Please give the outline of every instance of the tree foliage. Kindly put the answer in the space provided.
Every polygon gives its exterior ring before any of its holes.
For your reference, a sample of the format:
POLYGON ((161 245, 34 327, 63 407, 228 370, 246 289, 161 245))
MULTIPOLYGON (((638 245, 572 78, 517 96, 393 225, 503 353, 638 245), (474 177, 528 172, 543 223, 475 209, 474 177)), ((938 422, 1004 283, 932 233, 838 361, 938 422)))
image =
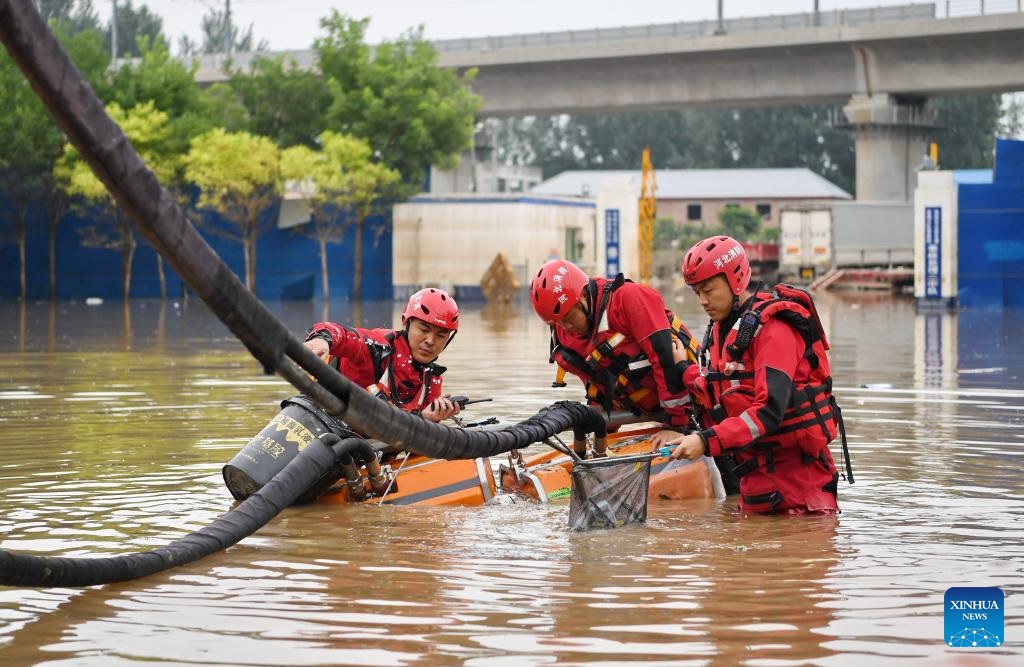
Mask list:
MULTIPOLYGON (((64 211, 62 198, 57 195, 52 176, 55 162, 62 152, 66 140, 5 50, 0 55, 0 138, 0 188, 9 198, 10 210, 0 212, 0 242, 13 242, 18 248, 20 293, 23 299, 27 295, 26 252, 30 205, 41 200, 47 203, 47 221, 50 228, 50 268, 51 294, 54 290, 55 275, 53 247, 57 224, 64 211)), ((92 81, 99 92, 104 93, 103 76, 108 60, 99 45, 99 35, 94 31, 71 32, 73 18, 82 14, 71 3, 48 3, 46 9, 54 23, 56 32, 71 56, 76 60, 88 80, 92 81)))
POLYGON ((432 164, 445 168, 454 167, 462 150, 470 147, 474 117, 482 102, 467 89, 475 74, 475 70, 459 75, 453 71, 439 68, 437 51, 423 36, 422 29, 408 31, 395 41, 384 41, 371 50, 364 40, 368 20, 352 20, 332 9, 332 14, 320 22, 326 34, 313 42, 320 68, 332 97, 326 116, 326 125, 341 132, 365 139, 372 146, 377 159, 400 173, 410 192, 421 188, 427 168, 432 164))
POLYGON ((940 127, 933 135, 933 140, 939 144, 939 168, 952 169, 992 168, 994 156, 994 137, 999 133, 1002 114, 1002 95, 997 95, 936 98, 931 102, 938 111, 940 127))
MULTIPOLYGON (((94 31, 98 33, 101 28, 99 20, 91 0, 35 0, 34 3, 43 18, 61 26, 70 34, 77 34, 84 31, 94 31)), ((109 53, 109 45, 106 51, 109 53)))
MULTIPOLYGON (((163 22, 160 16, 150 11, 145 4, 135 7, 131 0, 122 0, 117 4, 115 17, 116 21, 117 53, 117 58, 135 58, 141 56, 140 44, 155 44, 161 42, 166 42, 163 32, 163 22)), ((113 33, 112 26, 108 23, 103 36, 103 45, 106 51, 110 54, 112 45, 113 33)))
MULTIPOLYGON (((806 167, 853 193, 855 181, 854 141, 850 132, 833 121, 842 110, 824 105, 803 105, 794 107, 749 108, 596 115, 533 117, 505 120, 499 133, 498 156, 503 163, 538 165, 547 178, 568 169, 637 169, 643 147, 650 146, 659 168, 806 167)), ((1010 129, 1021 115, 1012 104, 1004 110, 998 96, 934 98, 931 103, 940 111, 942 123, 931 137, 940 144, 940 165, 945 169, 991 168, 995 136, 1005 129, 1010 129)))
MULTIPOLYGON (((247 285, 255 284, 255 239, 260 231, 254 211, 263 211, 279 197, 280 178, 264 176, 256 188, 237 187, 252 169, 266 166, 263 155, 279 146, 304 146, 323 153, 318 137, 328 127, 356 136, 372 148, 346 169, 375 178, 377 184, 364 191, 376 193, 377 200, 360 200, 358 187, 352 186, 347 216, 356 226, 358 236, 375 203, 389 202, 419 188, 428 165, 452 166, 470 142, 472 123, 481 101, 466 89, 473 73, 461 75, 437 68, 437 54, 418 29, 372 49, 365 42, 366 22, 347 19, 335 12, 323 22, 325 36, 318 43, 320 76, 283 59, 257 58, 247 71, 233 71, 231 82, 200 90, 194 80, 197 63, 186 64, 170 55, 158 18, 142 3, 118 2, 118 48, 121 55, 138 54, 109 68, 110 26, 101 27, 91 0, 36 0, 36 4, 51 23, 102 101, 131 114, 142 108, 165 115, 165 152, 180 159, 160 162, 161 180, 173 189, 183 189, 186 164, 193 170, 192 181, 202 187, 200 205, 228 212, 235 236, 245 247, 247 285), (214 177, 200 169, 200 154, 223 149, 222 162, 227 162, 231 149, 240 150, 236 173, 220 165, 224 189, 213 188, 214 177), (256 143, 251 149, 234 144, 211 148, 215 142, 243 136, 256 143), (248 192, 254 201, 242 202, 239 192, 248 192)), ((5 54, 0 62, 0 127, 6 140, 0 150, 0 182, 8 197, 19 189, 47 204, 50 229, 51 294, 55 294, 55 230, 66 209, 69 189, 79 202, 101 203, 105 194, 87 171, 77 171, 70 156, 59 169, 55 163, 66 142, 5 54), (40 174, 39 186, 28 192, 32 174, 40 174)), ((214 10, 204 22, 205 50, 222 50, 227 16, 214 10)), ((232 50, 261 49, 252 42, 252 30, 240 31, 231 24, 232 50)), ((113 238, 95 233, 89 241, 97 246, 127 248, 134 237, 113 238)), ((25 238, 24 225, 11 224, 10 238, 25 238)), ((106 223, 117 212, 93 209, 106 223)), ((362 262, 360 243, 355 262, 362 262)))
POLYGON ((246 286, 251 290, 255 289, 256 241, 266 231, 267 225, 262 218, 267 209, 278 200, 282 186, 279 149, 272 140, 243 132, 229 133, 218 127, 194 139, 185 160, 185 178, 200 189, 198 206, 218 212, 230 224, 230 228, 206 226, 211 233, 240 242, 243 248, 246 286))
POLYGON ((753 240, 761 226, 761 216, 754 210, 746 207, 734 206, 725 206, 718 213, 718 221, 724 233, 742 242, 753 240))
POLYGON ((188 150, 189 143, 192 138, 215 127, 220 119, 209 115, 210 107, 204 107, 203 100, 208 93, 199 89, 194 83, 195 64, 187 65, 171 55, 166 43, 161 40, 152 43, 140 40, 140 60, 123 63, 111 76, 111 99, 123 108, 129 108, 149 102, 168 115, 170 136, 174 149, 183 154, 188 150))
POLYGON ((201 23, 202 36, 197 43, 186 35, 179 40, 179 50, 183 56, 191 56, 207 54, 265 51, 269 50, 269 43, 265 40, 255 41, 252 24, 243 30, 223 11, 212 8, 203 16, 201 23))
POLYGON ((537 117, 507 120, 499 134, 498 158, 505 163, 540 165, 546 178, 569 169, 637 169, 643 148, 650 146, 660 168, 682 169, 705 168, 806 166, 846 189, 852 188, 854 159, 852 138, 847 131, 836 128, 828 120, 829 107, 806 105, 798 107, 692 110, 604 115, 537 117))
POLYGON ((353 297, 359 298, 362 258, 361 250, 363 227, 374 203, 387 198, 388 191, 401 180, 398 172, 372 160, 372 151, 368 143, 361 139, 328 131, 320 136, 321 150, 315 151, 300 145, 285 150, 282 155, 282 173, 284 178, 301 183, 312 207, 311 222, 307 234, 318 242, 321 265, 322 287, 325 300, 329 299, 327 243, 339 243, 347 228, 353 224, 356 228, 353 269, 353 297))
POLYGON ((317 73, 300 69, 293 59, 283 57, 258 57, 253 60, 248 70, 235 69, 231 71, 230 86, 244 107, 250 132, 271 138, 282 147, 301 145, 315 148, 318 136, 323 130, 323 115, 326 111, 330 100, 324 80, 317 73))
MULTIPOLYGON (((84 246, 120 251, 122 257, 122 295, 127 299, 130 294, 133 257, 138 244, 136 231, 128 216, 116 203, 104 185, 74 147, 69 144, 55 166, 55 179, 75 200, 81 209, 94 208, 100 212, 93 224, 84 226, 78 230, 84 246)), ((107 105, 107 112, 122 129, 142 158, 160 179, 167 179, 175 172, 178 156, 170 150, 168 115, 157 109, 151 100, 126 111, 116 103, 107 105)))

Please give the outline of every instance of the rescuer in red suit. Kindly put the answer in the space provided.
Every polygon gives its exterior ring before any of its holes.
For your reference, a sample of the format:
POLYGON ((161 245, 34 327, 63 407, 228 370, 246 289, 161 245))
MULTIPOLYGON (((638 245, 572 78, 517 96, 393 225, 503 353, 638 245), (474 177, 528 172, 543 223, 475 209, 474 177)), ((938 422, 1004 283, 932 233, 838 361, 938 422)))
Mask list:
POLYGON ((455 336, 459 325, 459 310, 455 300, 442 289, 428 288, 415 293, 410 299, 402 316, 403 330, 344 327, 332 322, 320 322, 313 325, 307 334, 305 345, 316 354, 326 359, 332 357, 337 360, 339 372, 377 396, 387 400, 406 411, 418 413, 430 421, 439 422, 460 412, 460 407, 442 392, 442 375, 446 369, 435 361, 455 336))
MULTIPOLYGON (((696 345, 687 329, 666 307, 660 295, 652 288, 634 283, 620 274, 614 279, 592 278, 572 262, 554 258, 541 266, 532 280, 529 297, 535 312, 552 329, 551 359, 561 368, 579 377, 586 386, 588 403, 607 410, 628 410, 642 416, 661 412, 668 416, 667 428, 691 430, 691 399, 682 381, 682 371, 696 359, 696 345), (678 363, 673 356, 673 339, 685 353, 678 363)), ((678 430, 661 431, 661 437, 677 436, 678 430)))
MULTIPOLYGON (((701 363, 687 367, 683 377, 694 398, 705 430, 672 438, 667 443, 675 446, 673 458, 731 455, 740 481, 740 511, 747 512, 789 514, 836 514, 838 472, 828 445, 842 429, 841 415, 833 397, 826 339, 808 293, 783 283, 768 291, 750 289, 751 268, 743 246, 728 236, 714 236, 695 244, 685 255, 682 265, 683 280, 691 287, 711 321, 701 352, 701 363)), ((848 481, 853 482, 847 457, 848 481)))

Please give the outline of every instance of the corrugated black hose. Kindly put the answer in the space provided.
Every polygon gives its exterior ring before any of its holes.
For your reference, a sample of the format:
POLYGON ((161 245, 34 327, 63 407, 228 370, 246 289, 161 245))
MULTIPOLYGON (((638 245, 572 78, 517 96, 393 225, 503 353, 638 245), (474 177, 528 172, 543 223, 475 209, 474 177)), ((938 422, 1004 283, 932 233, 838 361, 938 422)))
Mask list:
MULTIPOLYGON (((259 360, 267 374, 275 371, 328 410, 369 436, 433 458, 466 459, 499 454, 537 442, 570 428, 604 431, 605 425, 601 416, 581 404, 566 402, 555 404, 522 423, 499 431, 465 430, 438 425, 392 407, 356 387, 306 348, 241 282, 212 249, 139 156, 29 0, 0 0, 0 40, 66 135, 139 230, 191 288, 259 360)), ((100 567, 95 559, 85 559, 96 576, 76 580, 91 583, 59 583, 47 573, 53 568, 68 572, 67 559, 41 559, 40 565, 27 565, 33 557, 0 552, 0 584, 41 585, 91 585, 141 576, 183 563, 177 550, 142 553, 146 566, 124 571, 123 566, 100 567), (33 575, 7 576, 8 568, 33 575)), ((193 541, 217 548, 225 548, 201 531, 193 541)))
POLYGON ((0 550, 0 584, 12 586, 78 587, 132 580, 188 563, 229 547, 258 530, 296 500, 299 494, 318 480, 343 452, 334 451, 340 440, 337 435, 328 433, 311 442, 279 473, 257 492, 209 525, 167 545, 150 551, 108 557, 90 558, 42 557, 0 550))

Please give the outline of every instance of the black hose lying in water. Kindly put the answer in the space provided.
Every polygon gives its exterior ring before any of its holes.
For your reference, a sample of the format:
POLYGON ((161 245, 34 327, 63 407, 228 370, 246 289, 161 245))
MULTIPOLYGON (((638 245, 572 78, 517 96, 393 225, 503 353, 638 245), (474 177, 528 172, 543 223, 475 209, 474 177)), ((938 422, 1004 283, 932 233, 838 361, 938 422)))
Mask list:
MULTIPOLYGON (((30 0, 0 0, 0 40, 56 122, 138 229, 186 283, 229 328, 269 373, 277 372, 304 393, 366 435, 432 458, 469 459, 502 453, 540 441, 570 427, 604 431, 605 425, 601 416, 581 404, 563 402, 518 425, 499 431, 471 431, 438 425, 383 403, 349 381, 311 352, 245 286, 202 237, 167 190, 162 187, 105 108, 30 0)), ((118 564, 107 564, 108 559, 84 559, 87 564, 73 565, 75 559, 33 558, 0 551, 0 583, 39 582, 31 585, 86 585, 134 578, 197 558, 185 555, 194 552, 203 554, 234 544, 202 530, 175 544, 188 543, 188 548, 176 547, 112 559, 118 564)))
POLYGON ((432 458, 469 459, 498 454, 539 441, 569 427, 604 429, 602 418, 584 406, 566 407, 566 414, 553 418, 560 428, 552 432, 544 425, 527 419, 523 427, 496 432, 466 431, 431 423, 376 399, 323 362, 283 325, 242 283, 199 234, 170 193, 165 190, 125 136, 29 0, 0 0, 0 39, 62 130, 133 222, 187 284, 248 348, 268 373, 276 371, 338 418, 342 418, 363 434, 432 458))
POLYGON ((39 587, 71 587, 90 586, 136 579, 194 561, 233 545, 265 525, 319 479, 334 464, 339 454, 331 447, 340 441, 337 435, 325 434, 304 448, 294 460, 257 492, 209 525, 167 545, 150 551, 108 557, 88 558, 46 557, 18 554, 0 549, 0 585, 39 587))
MULTIPOLYGON (((0 549, 0 586, 63 587, 89 586, 136 579, 194 561, 233 545, 262 527, 284 509, 304 496, 309 501, 336 478, 340 460, 351 459, 352 454, 367 455, 368 442, 355 438, 340 439, 335 433, 324 433, 310 443, 283 469, 252 495, 208 526, 163 547, 146 552, 99 558, 48 557, 19 554, 0 549)), ((578 403, 562 402, 545 408, 529 419, 496 431, 478 431, 472 440, 484 440, 492 452, 507 451, 541 441, 569 428, 583 420, 599 424, 603 433, 604 421, 599 414, 578 403)), ((395 427, 392 432, 396 442, 419 437, 424 429, 395 427)), ((429 425, 426 431, 446 428, 417 417, 414 425, 429 425)), ((466 445, 470 438, 461 438, 450 448, 453 452, 466 445)), ((388 411, 388 404, 367 394, 373 403, 388 411)), ((457 433, 469 433, 466 429, 447 429, 457 433)))

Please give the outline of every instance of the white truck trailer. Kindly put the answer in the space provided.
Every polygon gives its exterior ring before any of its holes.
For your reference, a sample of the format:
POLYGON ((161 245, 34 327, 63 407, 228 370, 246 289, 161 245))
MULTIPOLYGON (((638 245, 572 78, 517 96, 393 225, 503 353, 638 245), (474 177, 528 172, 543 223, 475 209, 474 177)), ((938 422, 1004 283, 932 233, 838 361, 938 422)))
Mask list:
POLYGON ((781 279, 802 282, 810 282, 817 276, 827 272, 833 265, 833 221, 831 208, 822 206, 797 207, 780 209, 779 270, 781 279))

